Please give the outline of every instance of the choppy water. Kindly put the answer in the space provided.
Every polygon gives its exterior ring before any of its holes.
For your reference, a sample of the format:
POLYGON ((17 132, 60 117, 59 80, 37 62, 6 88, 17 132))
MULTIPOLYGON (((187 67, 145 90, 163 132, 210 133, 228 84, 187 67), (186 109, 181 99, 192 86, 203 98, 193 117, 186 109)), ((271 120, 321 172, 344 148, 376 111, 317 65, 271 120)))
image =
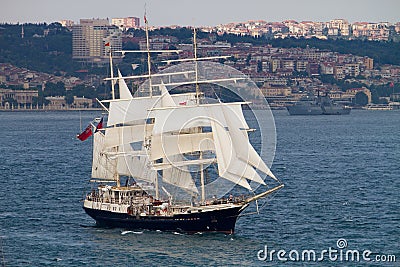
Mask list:
MULTIPOLYGON (((259 215, 241 217, 237 222, 235 235, 212 234, 192 235, 143 231, 127 232, 120 229, 101 229, 93 227, 94 223, 84 212, 80 201, 90 186, 87 182, 90 172, 91 157, 90 142, 80 142, 73 137, 79 130, 79 112, 0 112, 0 184, 1 188, 0 201, 0 266, 81 266, 268 266, 285 264, 274 256, 273 261, 260 261, 256 254, 267 245, 269 250, 298 250, 313 249, 317 252, 330 247, 338 249, 336 243, 339 238, 347 239, 348 249, 372 251, 372 256, 379 254, 396 254, 396 262, 388 263, 384 266, 400 266, 400 111, 354 111, 348 116, 288 116, 285 111, 277 111, 275 115, 278 145, 272 170, 287 186, 273 197, 259 215)), ((326 259, 314 265, 362 266, 367 262, 337 262, 326 259)), ((82 118, 85 123, 100 113, 84 112, 82 118)), ((284 265, 297 265, 310 266, 312 262, 289 262, 284 265)), ((381 266, 377 261, 370 266, 381 266)))

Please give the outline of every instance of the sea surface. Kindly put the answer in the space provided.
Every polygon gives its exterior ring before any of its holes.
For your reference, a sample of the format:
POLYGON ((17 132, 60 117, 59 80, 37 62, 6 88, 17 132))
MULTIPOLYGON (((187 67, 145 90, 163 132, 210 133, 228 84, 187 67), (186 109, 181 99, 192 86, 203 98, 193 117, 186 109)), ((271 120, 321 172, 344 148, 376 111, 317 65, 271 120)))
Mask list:
POLYGON ((80 117, 84 127, 93 117, 100 116, 99 112, 0 112, 0 266, 283 266, 400 266, 400 111, 369 111, 353 110, 349 116, 289 116, 286 111, 274 111, 277 134, 277 146, 272 171, 284 182, 285 187, 268 200, 267 205, 261 209, 260 214, 239 217, 234 235, 214 234, 185 234, 96 228, 93 220, 84 213, 81 200, 90 188, 88 181, 91 170, 91 141, 81 142, 74 137, 80 131, 80 117), (323 250, 337 250, 330 259, 326 252, 322 261, 302 259, 303 250, 314 250, 318 258, 323 250), (360 262, 347 260, 344 256, 348 250, 360 251, 360 262), (376 261, 376 256, 386 256, 387 260, 391 254, 396 257, 396 262, 383 263, 376 261), (361 254, 366 250, 370 251, 369 257, 372 261, 363 261, 361 254), (285 250, 286 254, 281 253, 278 259, 278 250, 285 250))

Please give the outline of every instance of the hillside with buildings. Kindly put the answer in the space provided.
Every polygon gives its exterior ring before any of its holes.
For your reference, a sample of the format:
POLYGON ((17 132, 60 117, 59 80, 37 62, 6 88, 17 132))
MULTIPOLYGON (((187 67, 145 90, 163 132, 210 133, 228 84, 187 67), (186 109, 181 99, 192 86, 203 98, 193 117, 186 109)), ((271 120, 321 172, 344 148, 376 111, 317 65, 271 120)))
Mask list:
MULTIPOLYGON (((232 57, 220 62, 240 70, 255 81, 273 107, 284 107, 308 93, 324 92, 330 95, 333 100, 354 106, 364 106, 370 103, 398 102, 400 97, 400 43, 396 42, 400 28, 398 24, 380 23, 349 23, 343 20, 333 20, 327 23, 285 21, 281 23, 270 23, 259 21, 222 25, 212 28, 202 28, 198 35, 198 48, 200 56, 214 56, 227 55, 232 57)), ((0 109, 63 109, 96 107, 95 98, 109 98, 109 86, 103 79, 107 74, 108 50, 112 49, 117 66, 125 76, 145 71, 147 67, 146 58, 138 54, 123 56, 115 51, 123 49, 142 50, 146 48, 145 34, 139 23, 139 18, 116 18, 110 23, 107 19, 82 19, 78 25, 68 21, 50 24, 0 25, 0 109)), ((155 50, 175 48, 182 50, 178 57, 183 58, 193 57, 193 48, 191 43, 192 29, 177 27, 169 28, 152 28, 150 34, 150 48, 155 50)), ((166 56, 162 54, 153 54, 155 72, 168 66, 161 62, 166 56)), ((130 84, 134 89, 141 81, 136 81, 130 84)))
POLYGON ((358 22, 350 23, 344 19, 335 19, 325 22, 303 21, 299 22, 292 20, 288 20, 281 22, 268 22, 263 20, 234 23, 219 25, 211 30, 215 29, 219 34, 230 33, 241 36, 249 35, 255 37, 259 37, 266 36, 270 38, 286 38, 291 37, 298 38, 302 37, 306 38, 331 39, 341 38, 350 39, 359 39, 373 41, 399 41, 400 23, 378 22, 358 22))

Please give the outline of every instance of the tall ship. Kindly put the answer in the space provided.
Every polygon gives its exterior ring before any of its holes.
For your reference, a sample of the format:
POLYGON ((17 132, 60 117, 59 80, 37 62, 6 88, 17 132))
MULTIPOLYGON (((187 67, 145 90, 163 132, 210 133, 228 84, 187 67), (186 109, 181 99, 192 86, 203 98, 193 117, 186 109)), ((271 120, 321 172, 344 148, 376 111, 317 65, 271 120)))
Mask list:
POLYGON ((304 97, 297 102, 290 106, 287 106, 287 109, 290 115, 346 115, 350 114, 351 108, 345 106, 334 102, 331 99, 327 94, 324 96, 320 96, 319 91, 317 98, 313 95, 308 95, 304 97))
MULTIPOLYGON (((282 182, 274 175, 250 142, 248 134, 251 130, 242 111, 242 106, 250 102, 236 102, 224 103, 218 99, 209 102, 200 89, 200 85, 221 81, 238 81, 242 78, 222 77, 212 80, 203 79, 199 72, 199 62, 210 58, 197 58, 196 33, 194 30, 194 57, 190 59, 176 60, 185 62, 182 70, 172 67, 172 71, 151 74, 150 57, 151 51, 147 45, 148 65, 147 75, 123 77, 118 70, 118 76, 113 76, 112 54, 110 49, 110 79, 112 90, 112 99, 99 101, 106 111, 107 122, 104 128, 102 119, 91 133, 89 128, 79 136, 81 140, 93 134, 93 155, 91 180, 94 184, 93 190, 87 194, 83 202, 83 209, 101 227, 116 227, 130 230, 141 229, 194 233, 199 232, 221 232, 230 234, 234 233, 236 220, 250 204, 256 204, 284 186, 282 182), (133 96, 125 80, 126 79, 148 78, 133 96), (195 86, 195 91, 171 94, 167 88, 173 86, 183 86, 188 85, 195 86), (118 84, 119 97, 115 92, 114 84, 118 84)), ((216 62, 206 67, 215 70, 216 62)), ((146 37, 148 42, 147 19, 146 21, 146 37)), ((170 53, 175 51, 156 51, 170 53)))

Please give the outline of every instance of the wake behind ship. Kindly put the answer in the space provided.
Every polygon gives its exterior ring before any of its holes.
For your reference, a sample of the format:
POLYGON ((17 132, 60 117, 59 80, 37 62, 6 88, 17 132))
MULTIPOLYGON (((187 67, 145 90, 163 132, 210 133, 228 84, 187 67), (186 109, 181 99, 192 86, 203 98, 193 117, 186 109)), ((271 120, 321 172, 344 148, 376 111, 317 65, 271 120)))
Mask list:
MULTIPOLYGON (((112 57, 110 52, 111 80, 113 99, 100 101, 107 113, 107 127, 94 127, 93 142, 92 182, 99 184, 84 199, 83 209, 102 227, 118 227, 128 229, 143 229, 169 231, 196 232, 216 232, 233 233, 238 216, 252 203, 269 195, 283 187, 282 183, 277 179, 250 143, 248 135, 250 130, 242 111, 242 104, 247 106, 248 102, 223 103, 219 101, 210 103, 204 100, 199 85, 203 83, 233 81, 237 83, 244 78, 225 78, 212 80, 202 80, 199 74, 199 60, 205 60, 197 57, 195 33, 194 38, 194 58, 190 59, 189 70, 152 74, 150 64, 150 50, 143 51, 148 54, 149 73, 138 77, 149 79, 140 87, 146 89, 147 95, 133 97, 125 81, 133 77, 123 77, 118 70, 118 77, 113 77, 112 57), (195 92, 170 94, 167 87, 173 84, 195 85, 195 92), (266 187, 266 183, 259 173, 267 175, 275 185, 255 193, 260 186, 266 187), (115 97, 114 88, 115 81, 119 86, 119 98, 115 97), (192 77, 182 82, 174 82, 175 77, 192 77)), ((203 65, 210 69, 217 69, 217 63, 203 65)))

